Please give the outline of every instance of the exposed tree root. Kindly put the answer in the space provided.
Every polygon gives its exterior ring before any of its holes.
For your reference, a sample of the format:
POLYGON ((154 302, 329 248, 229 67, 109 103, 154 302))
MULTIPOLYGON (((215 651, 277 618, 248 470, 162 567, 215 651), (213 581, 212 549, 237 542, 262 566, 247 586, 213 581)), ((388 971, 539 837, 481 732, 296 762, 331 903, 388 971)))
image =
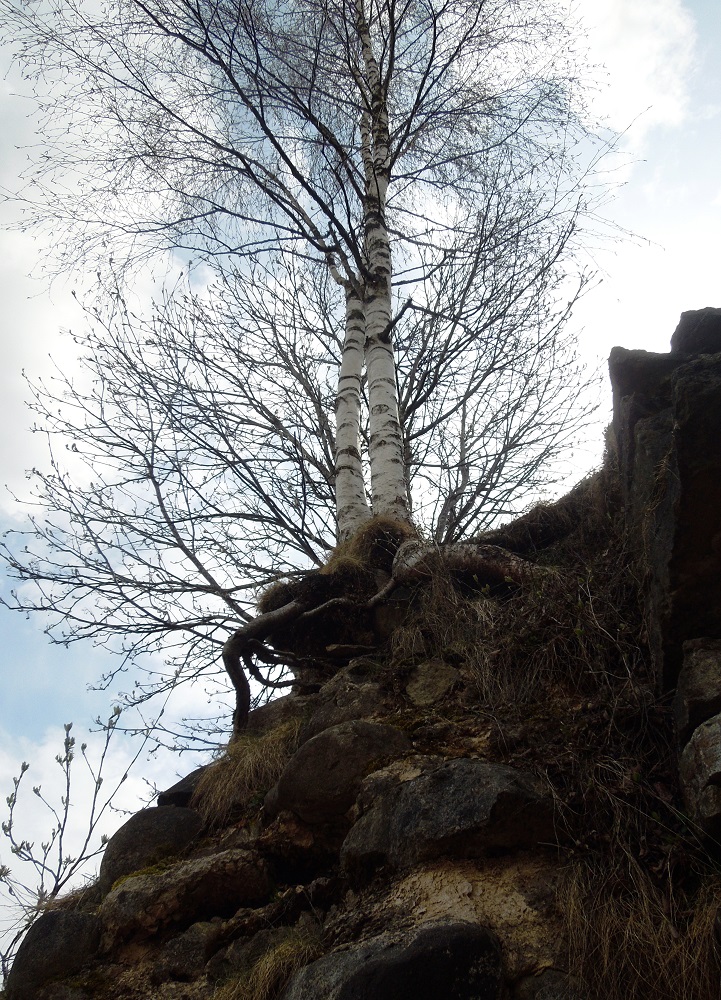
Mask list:
MULTIPOLYGON (((307 602, 295 599, 279 608, 261 614, 236 631, 225 643, 222 653, 223 663, 236 692, 236 705, 233 718, 233 736, 237 736, 246 726, 251 702, 248 674, 263 686, 276 689, 296 685, 296 679, 273 681, 261 675, 256 660, 272 666, 293 666, 301 662, 292 652, 276 650, 266 644, 266 640, 280 627, 308 621, 335 609, 343 608, 357 613, 371 610, 388 598, 397 587, 418 584, 429 579, 440 569, 465 577, 470 576, 478 586, 512 585, 521 587, 547 576, 552 570, 536 565, 498 546, 474 543, 457 543, 440 548, 415 540, 407 540, 400 545, 394 558, 391 579, 365 602, 345 596, 334 597, 310 608, 307 602)), ((335 645, 329 652, 329 659, 337 664, 339 651, 352 656, 356 646, 343 647, 335 645)))
MULTIPOLYGON (((246 727, 251 701, 250 686, 241 662, 245 663, 250 674, 264 686, 289 686, 294 682, 270 682, 263 678, 252 661, 252 654, 258 655, 258 644, 265 650, 263 642, 278 626, 294 621, 305 609, 305 605, 297 601, 292 601, 282 607, 258 616, 233 633, 223 646, 222 654, 223 664, 236 692, 236 705, 233 717, 233 735, 235 736, 246 727)), ((273 651, 268 649, 269 655, 273 651)))
POLYGON ((481 585, 513 584, 523 586, 534 580, 545 578, 551 570, 530 562, 499 546, 469 542, 459 542, 440 547, 432 546, 411 539, 400 546, 393 561, 392 576, 396 584, 414 584, 430 578, 441 568, 448 573, 477 577, 477 583, 481 585))

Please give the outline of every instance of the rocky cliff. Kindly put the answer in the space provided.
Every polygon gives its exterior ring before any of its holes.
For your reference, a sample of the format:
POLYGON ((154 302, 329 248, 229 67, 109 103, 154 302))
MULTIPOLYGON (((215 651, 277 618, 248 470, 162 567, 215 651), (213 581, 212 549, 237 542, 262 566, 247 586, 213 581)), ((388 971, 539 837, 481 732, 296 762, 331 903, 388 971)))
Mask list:
MULTIPOLYGON (((245 731, 217 759, 158 796, 158 804, 135 814, 107 845, 97 885, 59 901, 36 922, 21 947, 7 985, 7 1000, 85 1000, 151 997, 160 1000, 403 1000, 602 1000, 618 998, 718 998, 721 987, 721 444, 721 309, 684 313, 668 355, 614 349, 610 361, 615 413, 604 468, 554 505, 543 505, 473 544, 513 555, 518 573, 483 577, 439 556, 434 567, 356 620, 344 609, 279 638, 277 644, 298 650, 296 690, 251 713, 245 731)), ((381 578, 391 555, 386 531, 359 557, 343 556, 325 574, 346 594, 353 573, 381 578)))

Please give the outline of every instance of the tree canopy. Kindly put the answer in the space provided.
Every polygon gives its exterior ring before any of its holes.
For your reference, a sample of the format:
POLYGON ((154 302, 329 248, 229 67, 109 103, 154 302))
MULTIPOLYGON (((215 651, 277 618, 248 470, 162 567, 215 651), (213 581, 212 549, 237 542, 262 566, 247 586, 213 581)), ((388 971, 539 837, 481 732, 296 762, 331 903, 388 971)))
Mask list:
POLYGON ((50 436, 64 439, 92 477, 54 456, 50 471, 35 473, 40 507, 25 551, 11 542, 4 551, 13 571, 39 588, 15 598, 18 608, 57 612, 61 638, 122 636, 129 656, 161 647, 173 665, 135 688, 138 699, 213 669, 211 652, 234 622, 249 618, 250 596, 262 584, 321 564, 337 539, 348 538, 374 514, 414 523, 438 543, 452 543, 522 505, 583 418, 578 367, 564 327, 589 274, 573 260, 597 197, 593 174, 601 149, 586 121, 573 33, 555 5, 524 0, 209 2, 20 3, 0 0, 0 13, 44 106, 45 155, 38 160, 28 196, 31 221, 57 231, 59 267, 96 269, 103 292, 82 342, 91 381, 36 387, 36 407, 50 436), (134 268, 169 250, 203 265, 194 286, 170 290, 142 316, 127 303, 134 268))

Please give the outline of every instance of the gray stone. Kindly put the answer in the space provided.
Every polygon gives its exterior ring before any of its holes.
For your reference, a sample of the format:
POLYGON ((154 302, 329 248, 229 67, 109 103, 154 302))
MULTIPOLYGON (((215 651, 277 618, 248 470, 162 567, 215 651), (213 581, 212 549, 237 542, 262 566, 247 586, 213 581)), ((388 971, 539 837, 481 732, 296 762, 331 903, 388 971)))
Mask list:
POLYGON ((428 707, 435 704, 447 694, 458 681, 458 674, 457 670, 442 660, 431 660, 418 664, 414 669, 406 688, 406 692, 412 703, 419 707, 428 707))
POLYGON ((688 360, 664 353, 658 353, 641 350, 629 350, 618 346, 613 348, 609 356, 609 372, 613 389, 614 417, 616 421, 620 415, 618 409, 621 399, 633 396, 642 404, 642 408, 648 412, 656 412, 671 401, 670 376, 688 360))
POLYGON ((278 783, 274 806, 279 810, 291 810, 309 824, 328 822, 342 817, 354 803, 364 776, 380 764, 384 758, 400 756, 412 746, 406 736, 393 726, 354 720, 328 729, 304 743, 287 764, 278 783))
POLYGON ((315 708, 307 723, 301 728, 301 741, 303 742, 325 730, 345 722, 363 719, 381 710, 386 701, 380 689, 380 685, 372 680, 373 670, 379 667, 373 661, 362 659, 353 661, 347 667, 340 670, 331 680, 327 682, 315 696, 315 708))
POLYGON ((554 842, 554 814, 550 792, 531 774, 506 766, 473 759, 442 760, 435 758, 419 758, 417 775, 404 780, 393 780, 392 769, 387 769, 386 776, 370 775, 360 798, 363 813, 347 835, 341 850, 341 862, 346 871, 355 878, 368 877, 376 867, 387 864, 396 869, 403 869, 437 857, 472 858, 497 848, 508 849, 532 846, 540 842, 554 842))
POLYGON ((683 312, 679 323, 671 339, 671 352, 675 354, 681 353, 694 355, 703 354, 712 354, 721 352, 721 309, 709 307, 698 310, 692 310, 683 312))
POLYGON ((173 806, 159 806, 140 811, 131 817, 111 838, 106 846, 99 872, 99 883, 102 893, 106 894, 117 880, 131 873, 153 865, 159 861, 177 854, 186 848, 198 835, 202 827, 202 819, 195 810, 173 806))
POLYGON ((691 818, 707 833, 718 838, 721 834, 721 773, 721 714, 718 714, 700 725, 695 731, 681 755, 679 763, 679 781, 685 804, 691 818))
POLYGON ((169 788, 157 794, 156 805, 160 807, 165 806, 187 807, 190 803, 195 790, 208 765, 204 765, 196 769, 181 779, 169 788))
POLYGON ((215 954, 207 963, 206 972, 211 981, 225 981, 231 978, 237 978, 247 971, 271 949, 285 941, 292 933, 292 928, 285 926, 259 930, 249 938, 240 938, 215 954))
POLYGON ((95 915, 72 911, 55 910, 43 913, 31 927, 20 945, 6 983, 5 994, 8 1000, 32 1000, 37 989, 52 977, 69 976, 75 973, 96 954, 100 939, 100 922, 95 915))
POLYGON ((131 936, 149 937, 160 929, 172 926, 187 927, 193 923, 216 917, 231 917, 240 907, 259 905, 267 899, 270 883, 265 864, 255 853, 241 849, 231 849, 207 856, 178 863, 166 869, 138 873, 127 878, 107 895, 99 911, 103 927, 103 946, 107 949, 118 941, 131 936))
POLYGON ((195 923, 182 933, 168 940, 153 963, 152 974, 155 983, 161 983, 170 979, 174 980, 189 981, 197 977, 203 970, 206 963, 213 953, 213 948, 222 930, 218 923, 204 921, 195 923))
POLYGON ((306 967, 295 976, 282 996, 286 1000, 416 1000, 500 1000, 503 986, 500 950, 496 937, 488 930, 473 923, 457 922, 446 924, 429 924, 395 935, 387 933, 340 951, 333 952, 306 967))
POLYGON ((286 723, 303 720, 312 712, 316 702, 316 695, 301 696, 293 693, 272 700, 249 713, 246 729, 250 732, 265 732, 286 723))
POLYGON ((665 691, 675 688, 682 663, 683 642, 702 636, 721 637, 721 532, 718 525, 721 491, 721 354, 678 354, 645 356, 615 348, 609 361, 614 392, 614 434, 624 495, 629 536, 646 574, 644 590, 649 641, 659 689, 665 691))
POLYGON ((684 745, 698 725, 721 711, 721 639, 710 639, 706 638, 687 641, 683 645, 683 665, 679 678, 673 709, 677 735, 680 746, 684 745))

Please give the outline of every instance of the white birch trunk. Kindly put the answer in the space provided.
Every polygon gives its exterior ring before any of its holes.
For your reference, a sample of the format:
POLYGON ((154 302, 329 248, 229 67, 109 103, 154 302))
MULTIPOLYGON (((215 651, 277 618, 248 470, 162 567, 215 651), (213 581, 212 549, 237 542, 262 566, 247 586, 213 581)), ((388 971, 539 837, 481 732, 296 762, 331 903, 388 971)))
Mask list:
POLYGON ((348 285, 346 289, 346 327, 336 400, 335 479, 337 526, 338 540, 348 539, 372 515, 366 499, 360 451, 360 398, 366 331, 363 299, 357 290, 348 285))
POLYGON ((390 294, 376 286, 367 289, 366 304, 366 362, 368 381, 369 411, 369 453, 371 473, 371 488, 374 514, 394 517, 404 521, 410 521, 403 455, 403 444, 399 418, 394 354, 388 328, 390 323, 390 294))
POLYGON ((395 362, 391 338, 391 289, 392 261, 385 216, 387 193, 390 177, 388 114, 378 65, 373 52, 370 31, 365 17, 362 0, 357 0, 358 27, 372 108, 362 116, 361 132, 366 192, 364 211, 364 233, 368 272, 365 295, 366 359, 369 402, 369 450, 373 515, 391 516, 406 521, 410 521, 403 457, 403 445, 399 417, 395 362))

